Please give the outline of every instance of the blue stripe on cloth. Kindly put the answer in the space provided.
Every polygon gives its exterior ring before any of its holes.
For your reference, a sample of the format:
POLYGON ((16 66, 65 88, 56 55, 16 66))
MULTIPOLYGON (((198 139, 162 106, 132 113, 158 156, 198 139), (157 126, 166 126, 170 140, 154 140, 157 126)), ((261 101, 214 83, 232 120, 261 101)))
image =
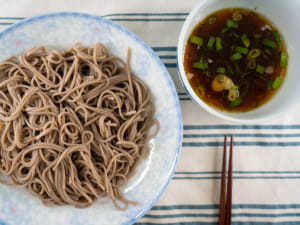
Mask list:
MULTIPOLYGON (((147 16, 145 17, 154 16, 183 16, 185 17, 189 14, 187 13, 117 13, 113 14, 106 14, 101 16, 105 17, 122 16, 147 16)), ((27 17, 0 17, 0 21, 1 19, 6 20, 22 20, 26 18, 27 17)))
POLYGON ((154 206, 150 209, 154 211, 161 210, 172 210, 185 209, 189 209, 193 210, 196 209, 200 210, 204 209, 202 210, 213 209, 219 209, 219 205, 171 205, 167 206, 154 206))
POLYGON ((151 21, 152 22, 163 22, 161 21, 168 22, 176 22, 181 21, 179 22, 185 21, 185 18, 112 18, 109 20, 114 21, 118 21, 135 22, 147 22, 151 21))
POLYGON ((159 58, 162 59, 176 59, 176 56, 174 55, 160 55, 159 58))
MULTIPOLYGON (((300 142, 268 142, 254 141, 252 142, 234 142, 234 146, 255 146, 274 147, 285 147, 300 146, 300 142)), ((182 145, 184 147, 215 147, 222 146, 225 144, 222 142, 183 142, 182 145)), ((227 144, 230 145, 230 143, 227 144)))
MULTIPOLYGON (((157 215, 147 214, 143 217, 146 218, 159 219, 174 218, 178 218, 187 217, 185 218, 192 217, 200 217, 211 218, 218 217, 219 215, 219 213, 214 213, 210 214, 206 213, 181 213, 177 214, 171 214, 157 215)), ((276 214, 264 213, 232 213, 232 217, 250 217, 269 218, 289 217, 300 217, 300 213, 280 213, 276 214)))
MULTIPOLYGON (((300 204, 281 204, 277 205, 273 204, 233 204, 231 209, 259 209, 268 210, 287 209, 300 209, 300 204)), ((215 209, 219 209, 219 205, 215 204, 211 205, 178 205, 158 206, 153 206, 151 210, 153 211, 164 210, 179 210, 183 209, 196 210, 204 210, 215 209)))
MULTIPOLYGON (((293 221, 271 222, 260 222, 244 221, 236 221, 232 222, 232 225, 299 225, 300 223, 300 221, 293 221)), ((185 225, 187 225, 186 222, 185 225)))
POLYGON ((175 47, 153 47, 151 48, 155 51, 175 51, 178 49, 175 47))
POLYGON ((191 98, 189 97, 187 98, 179 99, 182 101, 191 101, 191 98))
MULTIPOLYGON (((233 176, 233 179, 300 179, 300 176, 233 176)), ((171 179, 176 180, 206 180, 221 179, 221 176, 217 176, 215 177, 174 177, 171 179)))
POLYGON ((217 225, 220 223, 216 222, 184 222, 168 223, 162 223, 146 222, 138 222, 133 225, 217 225))
POLYGON ((0 20, 21 20, 25 19, 25 17, 0 17, 0 20))
POLYGON ((300 125, 184 125, 184 130, 189 130, 216 129, 259 129, 274 130, 293 129, 300 129, 300 125))
POLYGON ((103 16, 186 16, 190 13, 117 13, 113 14, 107 14, 103 16))
POLYGON ((7 23, 1 22, 0 25, 11 25, 15 23, 7 23))
POLYGON ((176 63, 164 63, 164 65, 168 68, 176 68, 176 63))
POLYGON ((288 134, 261 134, 247 133, 243 134, 239 133, 240 134, 231 133, 233 134, 224 133, 222 134, 185 134, 184 133, 183 138, 207 138, 224 137, 225 135, 229 136, 240 137, 255 137, 272 138, 278 138, 295 137, 300 137, 300 133, 288 134))
MULTIPOLYGON (((298 221, 291 221, 273 222, 259 222, 241 221, 232 221, 232 225, 298 225, 300 224, 300 220, 298 221)), ((134 224, 137 225, 217 225, 220 223, 218 222, 183 222, 167 223, 163 223, 145 222, 138 222, 134 224)))
POLYGON ((210 218, 217 217, 220 215, 218 214, 194 214, 187 213, 183 214, 173 214, 157 215, 152 215, 148 214, 144 215, 144 218, 160 219, 171 218, 189 217, 203 217, 210 218))
MULTIPOLYGON (((233 171, 234 174, 300 174, 300 171, 233 171)), ((223 172, 219 171, 202 171, 200 172, 176 172, 174 173, 180 175, 189 174, 194 174, 192 175, 201 174, 220 174, 223 172)))
POLYGON ((284 213, 272 214, 256 213, 234 213, 233 212, 232 217, 254 217, 267 218, 271 218, 288 217, 300 217, 300 213, 284 213))

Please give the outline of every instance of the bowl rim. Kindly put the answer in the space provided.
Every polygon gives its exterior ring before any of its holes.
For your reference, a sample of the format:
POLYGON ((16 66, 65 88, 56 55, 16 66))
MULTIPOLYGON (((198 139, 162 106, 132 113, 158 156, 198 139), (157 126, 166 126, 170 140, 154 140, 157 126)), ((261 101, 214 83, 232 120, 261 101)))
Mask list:
MULTIPOLYGON (((185 36, 188 35, 190 24, 200 7, 204 6, 203 2, 199 2, 199 3, 195 5, 188 15, 181 28, 177 44, 176 57, 176 63, 178 75, 181 82, 186 92, 193 102, 200 106, 203 109, 210 114, 220 119, 226 120, 231 122, 249 124, 265 122, 273 118, 281 112, 268 113, 256 118, 237 118, 231 115, 243 114, 244 113, 252 112, 256 109, 250 111, 242 112, 228 112, 220 110, 211 106, 206 103, 201 99, 200 99, 191 86, 186 76, 185 71, 183 64, 184 58, 184 54, 186 43, 185 36)), ((204 18, 213 12, 209 12, 204 14, 204 18)), ((248 8, 246 7, 241 7, 237 6, 237 8, 248 8)), ((233 7, 223 7, 224 9, 233 7)), ((287 77, 288 70, 286 74, 287 77)), ((250 7, 249 8, 251 11, 250 7)))

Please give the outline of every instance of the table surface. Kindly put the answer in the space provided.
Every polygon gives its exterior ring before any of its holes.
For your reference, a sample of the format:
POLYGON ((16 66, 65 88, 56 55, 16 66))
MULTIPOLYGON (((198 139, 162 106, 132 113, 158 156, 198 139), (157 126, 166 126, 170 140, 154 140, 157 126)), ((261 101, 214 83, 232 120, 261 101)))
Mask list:
POLYGON ((192 8, 200 0, 190 0, 186 1, 178 0, 153 1, 137 0, 128 1, 114 0, 109 1, 99 0, 95 1, 65 0, 42 1, 32 0, 0 0, 0 30, 27 17, 50 12, 67 11, 83 12, 105 17, 127 28, 138 35, 151 47, 161 59, 172 76, 178 92, 182 109, 184 126, 184 135, 181 153, 175 174, 163 195, 151 210, 135 224, 175 224, 186 225, 202 224, 209 225, 218 223, 218 208, 223 138, 225 134, 234 136, 235 142, 234 154, 233 195, 233 225, 257 225, 264 224, 289 225, 300 224, 300 140, 300 126, 299 105, 279 117, 275 118, 267 123, 250 125, 234 124, 218 119, 204 111, 193 103, 184 90, 178 78, 176 66, 176 47, 179 33, 185 19, 192 8))

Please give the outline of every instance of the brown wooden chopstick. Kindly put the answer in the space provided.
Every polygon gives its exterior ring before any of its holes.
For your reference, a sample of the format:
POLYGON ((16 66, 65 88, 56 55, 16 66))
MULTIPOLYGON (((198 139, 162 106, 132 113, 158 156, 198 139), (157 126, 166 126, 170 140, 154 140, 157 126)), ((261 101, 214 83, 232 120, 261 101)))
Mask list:
POLYGON ((222 169, 221 189, 220 194, 220 210, 219 221, 219 225, 231 225, 231 220, 232 214, 231 216, 232 204, 232 168, 233 160, 232 162, 233 152, 233 137, 231 136, 230 150, 229 157, 228 175, 227 188, 226 187, 227 167, 227 138, 225 135, 224 140, 224 148, 223 152, 222 169))

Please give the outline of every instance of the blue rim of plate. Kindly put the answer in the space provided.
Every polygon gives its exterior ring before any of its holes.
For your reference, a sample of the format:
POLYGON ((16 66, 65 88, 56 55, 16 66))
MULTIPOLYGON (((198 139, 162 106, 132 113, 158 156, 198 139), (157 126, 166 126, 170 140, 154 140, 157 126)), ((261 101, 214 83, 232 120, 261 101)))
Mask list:
POLYGON ((101 16, 98 16, 85 13, 73 12, 56 12, 54 13, 43 14, 27 18, 12 25, 5 29, 0 32, 0 38, 7 33, 27 24, 34 21, 39 20, 46 18, 53 17, 60 17, 67 16, 88 18, 93 19, 97 21, 106 23, 115 28, 122 31, 127 35, 131 37, 143 47, 151 55, 164 71, 165 78, 168 82, 169 86, 171 89, 173 96, 172 96, 175 100, 176 110, 178 115, 177 119, 179 123, 179 137, 177 141, 177 147, 175 160, 174 162, 168 178, 165 182, 161 189, 155 197, 149 203, 145 208, 140 211, 137 215, 126 222, 122 225, 127 225, 132 224, 148 212, 152 207, 156 203, 167 187, 171 180, 175 171, 179 156, 182 144, 183 125, 181 108, 178 95, 173 81, 171 78, 171 76, 165 66, 160 59, 156 54, 151 47, 150 47, 140 38, 132 32, 126 28, 112 21, 101 16))

